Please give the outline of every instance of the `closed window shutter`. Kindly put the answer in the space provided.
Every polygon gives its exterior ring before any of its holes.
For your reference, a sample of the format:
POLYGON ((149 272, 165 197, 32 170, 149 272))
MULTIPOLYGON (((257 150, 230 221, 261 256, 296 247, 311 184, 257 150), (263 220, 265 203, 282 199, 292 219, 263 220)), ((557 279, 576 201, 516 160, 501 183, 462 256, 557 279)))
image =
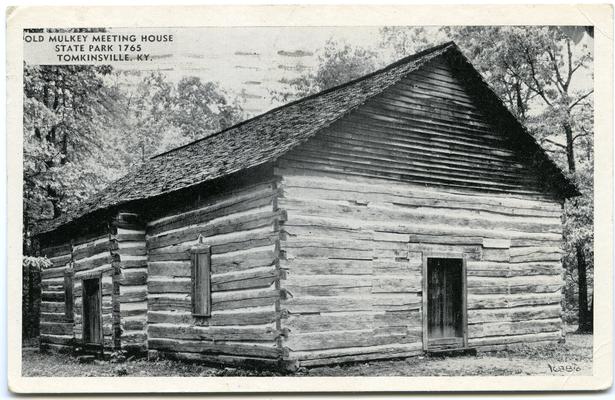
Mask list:
POLYGON ((73 321, 73 269, 68 269, 64 271, 64 290, 65 312, 65 318, 69 321, 73 321))
POLYGON ((211 316, 211 251, 210 246, 199 245, 191 248, 192 271, 191 275, 192 279, 192 312, 193 316, 204 317, 211 316))

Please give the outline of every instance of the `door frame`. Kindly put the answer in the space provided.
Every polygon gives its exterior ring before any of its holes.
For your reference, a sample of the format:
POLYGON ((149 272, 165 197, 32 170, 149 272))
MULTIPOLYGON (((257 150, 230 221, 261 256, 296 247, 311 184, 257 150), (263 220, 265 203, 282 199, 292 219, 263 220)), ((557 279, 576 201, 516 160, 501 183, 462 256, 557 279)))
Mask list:
POLYGON ((103 312, 103 308, 102 300, 103 296, 102 289, 103 291, 102 282, 102 274, 99 275, 86 277, 82 280, 82 341, 84 346, 89 345, 96 345, 96 343, 90 343, 86 342, 86 326, 85 322, 86 318, 86 281, 93 280, 97 280, 98 284, 98 309, 100 310, 98 318, 99 322, 99 344, 102 349, 104 345, 103 312))
POLYGON ((462 310, 462 326, 463 348, 468 348, 467 309, 467 292, 466 255, 461 252, 436 252, 424 251, 422 258, 422 309, 423 351, 429 351, 429 339, 428 322, 429 316, 428 307, 428 261, 433 258, 446 259, 454 259, 461 260, 461 270, 462 310))

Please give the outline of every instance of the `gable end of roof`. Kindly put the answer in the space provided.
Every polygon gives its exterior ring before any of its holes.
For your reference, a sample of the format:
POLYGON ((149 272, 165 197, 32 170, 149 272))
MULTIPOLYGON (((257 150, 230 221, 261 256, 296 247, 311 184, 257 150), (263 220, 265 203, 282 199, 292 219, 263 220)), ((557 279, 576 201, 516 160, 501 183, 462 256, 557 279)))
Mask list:
POLYGON ((76 209, 59 218, 39 227, 35 234, 41 234, 74 222, 88 215, 139 200, 151 198, 174 192, 273 161, 319 132, 433 59, 444 56, 451 60, 470 77, 474 88, 489 100, 483 107, 494 107, 506 122, 506 127, 513 131, 526 150, 532 152, 537 166, 549 171, 549 179, 554 182, 552 188, 564 198, 578 195, 578 190, 564 175, 491 89, 453 42, 447 42, 407 57, 374 72, 343 84, 303 98, 273 109, 265 113, 198 140, 157 155, 147 161, 136 171, 125 176, 114 182, 76 209))

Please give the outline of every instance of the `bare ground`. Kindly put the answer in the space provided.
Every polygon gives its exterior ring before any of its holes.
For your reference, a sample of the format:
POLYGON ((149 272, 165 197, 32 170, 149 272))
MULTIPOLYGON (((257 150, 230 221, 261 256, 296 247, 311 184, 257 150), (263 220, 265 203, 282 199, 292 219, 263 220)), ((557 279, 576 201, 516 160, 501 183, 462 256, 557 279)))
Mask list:
MULTIPOLYGON (((569 333, 565 344, 521 346, 513 350, 509 350, 451 357, 413 357, 405 359, 367 362, 305 369, 296 372, 294 376, 464 376, 481 375, 485 376, 504 375, 592 375, 592 336, 569 333)), ((40 353, 36 347, 24 347, 22 358, 22 376, 167 376, 280 376, 284 373, 219 367, 165 360, 154 362, 143 360, 132 360, 121 363, 114 363, 107 361, 98 361, 88 364, 79 363, 75 356, 52 353, 40 353)))

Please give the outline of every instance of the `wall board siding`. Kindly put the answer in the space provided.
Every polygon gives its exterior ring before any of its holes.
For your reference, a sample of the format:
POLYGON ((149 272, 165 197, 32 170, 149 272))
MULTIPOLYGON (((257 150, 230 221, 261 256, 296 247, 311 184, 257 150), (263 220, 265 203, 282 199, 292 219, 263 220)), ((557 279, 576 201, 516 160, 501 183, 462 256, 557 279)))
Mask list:
POLYGON ((192 207, 181 206, 177 211, 169 210, 151 218, 146 227, 147 265, 148 270, 147 285, 148 298, 147 302, 148 348, 166 357, 185 359, 200 359, 217 362, 237 362, 249 359, 277 363, 282 355, 278 342, 281 333, 278 326, 281 316, 278 309, 280 293, 278 285, 280 271, 277 262, 279 250, 279 231, 277 227, 282 215, 277 208, 277 184, 269 180, 224 190, 192 207), (191 277, 190 248, 199 243, 199 235, 202 244, 211 246, 211 317, 192 317, 191 310, 191 277))
POLYGON ((280 167, 302 171, 309 170, 380 178, 461 189, 470 188, 478 191, 520 196, 550 197, 539 177, 516 151, 514 141, 497 131, 477 107, 461 81, 457 79, 445 61, 440 60, 412 73, 351 113, 283 156, 278 163, 280 167))
POLYGON ((48 247, 42 247, 41 254, 50 257, 53 265, 50 269, 45 270, 42 275, 42 284, 43 292, 41 322, 43 326, 41 340, 42 345, 53 344, 54 348, 58 349, 62 346, 67 347, 79 342, 83 337, 82 315, 83 311, 82 288, 82 280, 92 278, 101 278, 102 318, 103 345, 106 350, 114 348, 115 337, 114 332, 113 304, 114 300, 113 288, 114 260, 112 253, 112 243, 109 239, 109 233, 102 229, 74 237, 65 244, 48 247), (73 315, 70 319, 65 315, 64 280, 64 273, 72 263, 73 273, 73 315))

